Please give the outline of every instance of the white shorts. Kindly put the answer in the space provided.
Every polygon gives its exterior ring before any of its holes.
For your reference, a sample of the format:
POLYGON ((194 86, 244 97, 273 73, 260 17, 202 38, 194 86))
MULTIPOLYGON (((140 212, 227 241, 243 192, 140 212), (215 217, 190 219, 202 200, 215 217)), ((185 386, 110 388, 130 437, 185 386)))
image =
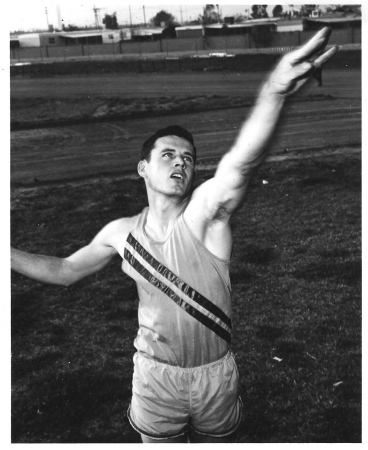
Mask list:
POLYGON ((230 352, 220 360, 199 367, 185 368, 165 364, 146 357, 139 353, 134 354, 133 394, 131 404, 128 410, 128 418, 134 429, 143 435, 153 439, 165 439, 174 438, 186 433, 191 429, 200 434, 218 437, 222 437, 232 434, 240 424, 242 404, 238 394, 239 377, 237 367, 233 356, 230 352))

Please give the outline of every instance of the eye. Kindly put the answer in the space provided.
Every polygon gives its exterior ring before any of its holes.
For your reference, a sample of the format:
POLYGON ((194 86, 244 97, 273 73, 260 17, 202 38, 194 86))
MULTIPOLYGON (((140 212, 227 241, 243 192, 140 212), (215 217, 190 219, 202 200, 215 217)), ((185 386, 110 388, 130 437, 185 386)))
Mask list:
POLYGON ((171 158, 172 157, 172 153, 170 152, 166 152, 168 153, 164 153, 163 156, 164 157, 169 156, 171 158))
POLYGON ((193 159, 190 157, 184 157, 186 158, 183 158, 191 163, 193 162, 193 159))

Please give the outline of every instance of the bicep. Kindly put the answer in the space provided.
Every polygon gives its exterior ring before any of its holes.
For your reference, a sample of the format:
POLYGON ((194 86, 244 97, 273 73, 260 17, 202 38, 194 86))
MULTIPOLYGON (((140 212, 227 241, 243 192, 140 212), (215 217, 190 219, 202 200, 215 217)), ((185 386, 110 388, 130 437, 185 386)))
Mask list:
POLYGON ((67 278, 72 278, 76 281, 94 273, 104 268, 118 252, 111 244, 109 226, 106 226, 91 242, 91 243, 80 249, 68 257, 64 259, 64 270, 67 278))
POLYGON ((240 207, 245 196, 251 177, 252 171, 251 167, 241 170, 230 163, 226 154, 218 166, 214 177, 201 185, 195 192, 193 196, 194 202, 206 217, 209 220, 223 219, 227 218, 240 207))
POLYGON ((94 272, 103 268, 112 258, 116 253, 112 247, 108 247, 104 245, 92 241, 90 244, 80 249, 65 259, 66 263, 75 271, 86 272, 92 271, 94 272))

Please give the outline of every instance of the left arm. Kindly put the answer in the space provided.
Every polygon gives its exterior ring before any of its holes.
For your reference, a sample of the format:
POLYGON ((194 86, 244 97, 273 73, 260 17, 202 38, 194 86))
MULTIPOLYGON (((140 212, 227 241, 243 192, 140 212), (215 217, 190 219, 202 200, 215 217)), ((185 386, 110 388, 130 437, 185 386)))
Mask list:
POLYGON ((337 46, 323 53, 331 33, 330 28, 324 28, 315 35, 310 41, 300 48, 284 56, 268 77, 260 92, 255 106, 250 116, 242 127, 236 140, 229 152, 225 154, 219 164, 214 178, 208 183, 212 184, 206 196, 206 207, 208 219, 215 218, 219 215, 230 216, 240 205, 245 195, 252 171, 264 158, 278 122, 286 97, 295 92, 305 83, 312 74, 315 67, 320 67, 337 52, 337 46))

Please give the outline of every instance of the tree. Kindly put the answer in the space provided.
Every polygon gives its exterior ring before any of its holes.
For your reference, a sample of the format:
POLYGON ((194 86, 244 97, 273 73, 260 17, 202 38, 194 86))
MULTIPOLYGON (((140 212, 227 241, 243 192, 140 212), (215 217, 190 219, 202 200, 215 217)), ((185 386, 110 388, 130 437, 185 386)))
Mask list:
POLYGON ((309 17, 314 10, 316 9, 317 5, 314 5, 309 4, 305 5, 301 5, 300 14, 301 16, 305 17, 309 17))
POLYGON ((215 5, 206 5, 204 9, 204 13, 203 16, 199 16, 199 18, 203 24, 207 24, 218 23, 220 22, 220 18, 219 14, 215 11, 215 5))
POLYGON ((268 18, 269 16, 267 12, 267 5, 261 5, 261 18, 268 18))
POLYGON ((167 26, 167 27, 163 29, 162 34, 162 38, 176 38, 176 26, 178 26, 178 24, 172 23, 167 26))
POLYGON ((165 23, 165 27, 166 27, 175 23, 176 21, 175 17, 171 14, 165 11, 166 10, 160 10, 151 20, 151 22, 154 26, 161 27, 162 23, 165 23))
POLYGON ((115 12, 111 15, 105 14, 105 15, 102 21, 105 25, 106 29, 110 29, 114 30, 119 29, 119 26, 117 21, 116 12, 115 12))
POLYGON ((253 19, 263 18, 267 18, 269 17, 267 11, 267 5, 252 5, 252 11, 251 15, 253 19))
POLYGON ((62 30, 65 31, 70 31, 68 32, 74 31, 78 31, 80 28, 77 26, 73 24, 69 24, 65 26, 66 25, 62 24, 62 30))
POLYGON ((247 20, 247 17, 239 13, 236 13, 234 16, 234 21, 235 23, 239 23, 243 22, 247 20))
POLYGON ((361 15, 361 5, 352 5, 354 4, 343 5, 334 4, 328 6, 331 7, 331 11, 335 13, 344 13, 344 14, 348 13, 352 14, 351 13, 358 15, 361 15))
POLYGON ((252 12, 251 14, 252 18, 257 19, 255 18, 259 18, 259 14, 258 9, 259 9, 258 5, 252 5, 251 10, 252 8, 252 12))
POLYGON ((282 6, 280 5, 276 5, 273 10, 272 13, 273 13, 273 17, 281 17, 283 10, 282 6))

